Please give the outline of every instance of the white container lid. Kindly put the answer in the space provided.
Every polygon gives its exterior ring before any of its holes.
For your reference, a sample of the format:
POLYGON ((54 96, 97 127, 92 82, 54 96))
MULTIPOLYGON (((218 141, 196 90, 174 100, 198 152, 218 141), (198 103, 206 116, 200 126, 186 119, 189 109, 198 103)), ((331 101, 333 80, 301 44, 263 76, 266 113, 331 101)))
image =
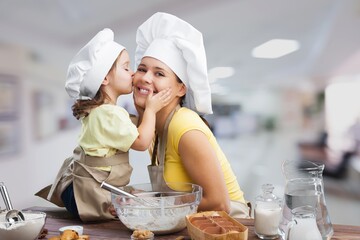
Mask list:
POLYGON ((79 236, 80 235, 83 235, 83 227, 79 225, 75 225, 71 226, 65 226, 60 228, 59 231, 61 235, 65 230, 73 230, 77 232, 79 236))

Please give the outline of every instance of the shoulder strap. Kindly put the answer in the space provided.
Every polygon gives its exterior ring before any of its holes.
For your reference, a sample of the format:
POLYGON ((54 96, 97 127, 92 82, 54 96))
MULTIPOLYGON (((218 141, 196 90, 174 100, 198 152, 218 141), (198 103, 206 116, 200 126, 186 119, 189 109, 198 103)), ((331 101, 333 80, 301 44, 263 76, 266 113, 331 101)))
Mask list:
POLYGON ((170 113, 166 120, 164 127, 163 136, 162 134, 161 140, 157 134, 156 137, 153 151, 152 158, 152 165, 164 165, 165 161, 165 155, 166 147, 168 132, 168 127, 171 120, 175 112, 180 109, 180 105, 177 105, 175 109, 170 113))
POLYGON ((171 112, 166 120, 165 124, 162 138, 159 141, 158 158, 159 163, 160 165, 164 165, 165 163, 165 156, 167 140, 168 132, 168 127, 171 120, 175 112, 179 109, 180 109, 180 105, 176 105, 178 106, 171 112))

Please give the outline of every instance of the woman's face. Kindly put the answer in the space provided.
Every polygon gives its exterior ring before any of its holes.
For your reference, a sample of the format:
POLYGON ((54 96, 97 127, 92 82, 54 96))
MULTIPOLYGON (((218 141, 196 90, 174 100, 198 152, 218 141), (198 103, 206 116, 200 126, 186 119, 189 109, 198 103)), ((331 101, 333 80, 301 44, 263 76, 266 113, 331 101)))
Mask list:
POLYGON ((169 87, 172 89, 172 98, 171 102, 176 101, 180 102, 180 98, 186 94, 186 88, 184 84, 178 81, 178 79, 174 72, 164 63, 154 58, 150 57, 144 57, 138 67, 134 75, 133 82, 134 89, 133 91, 135 104, 144 109, 145 105, 146 99, 150 91, 154 91, 154 95, 160 91, 169 87))

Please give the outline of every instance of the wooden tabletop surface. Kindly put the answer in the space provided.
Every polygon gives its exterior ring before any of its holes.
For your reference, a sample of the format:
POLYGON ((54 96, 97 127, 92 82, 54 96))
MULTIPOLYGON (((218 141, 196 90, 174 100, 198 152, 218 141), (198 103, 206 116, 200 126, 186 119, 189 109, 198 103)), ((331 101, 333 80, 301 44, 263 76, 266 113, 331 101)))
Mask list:
MULTIPOLYGON (((31 208, 25 210, 41 211, 46 213, 47 217, 45 227, 48 231, 48 233, 44 239, 59 235, 59 228, 64 226, 75 225, 82 225, 84 228, 84 234, 89 235, 91 240, 117 240, 130 239, 132 231, 127 229, 121 222, 117 220, 104 222, 90 223, 84 223, 79 220, 72 219, 66 211, 60 208, 31 207, 31 208)), ((334 234, 331 239, 338 240, 338 239, 345 240, 356 239, 360 240, 360 226, 341 225, 333 224, 334 234)), ((179 232, 168 235, 159 235, 155 236, 155 240, 166 239, 182 239, 187 240, 191 239, 188 234, 186 227, 185 229, 179 232)), ((251 240, 260 240, 254 233, 254 219, 237 219, 239 222, 248 227, 248 239, 251 240)))

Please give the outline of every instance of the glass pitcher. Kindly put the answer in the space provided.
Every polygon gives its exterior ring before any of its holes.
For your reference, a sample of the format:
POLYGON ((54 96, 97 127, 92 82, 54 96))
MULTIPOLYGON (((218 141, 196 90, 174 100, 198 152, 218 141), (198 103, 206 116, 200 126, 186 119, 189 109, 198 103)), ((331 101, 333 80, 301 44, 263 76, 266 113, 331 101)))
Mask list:
POLYGON ((312 206, 315 210, 316 222, 323 239, 330 239, 333 234, 333 229, 326 205, 324 193, 322 175, 324 168, 324 164, 321 164, 302 160, 300 161, 285 161, 282 166, 283 173, 286 179, 286 183, 284 193, 284 197, 282 211, 282 216, 279 227, 281 237, 285 240, 285 234, 287 226, 292 219, 292 214, 291 212, 294 208, 306 206, 312 206))

